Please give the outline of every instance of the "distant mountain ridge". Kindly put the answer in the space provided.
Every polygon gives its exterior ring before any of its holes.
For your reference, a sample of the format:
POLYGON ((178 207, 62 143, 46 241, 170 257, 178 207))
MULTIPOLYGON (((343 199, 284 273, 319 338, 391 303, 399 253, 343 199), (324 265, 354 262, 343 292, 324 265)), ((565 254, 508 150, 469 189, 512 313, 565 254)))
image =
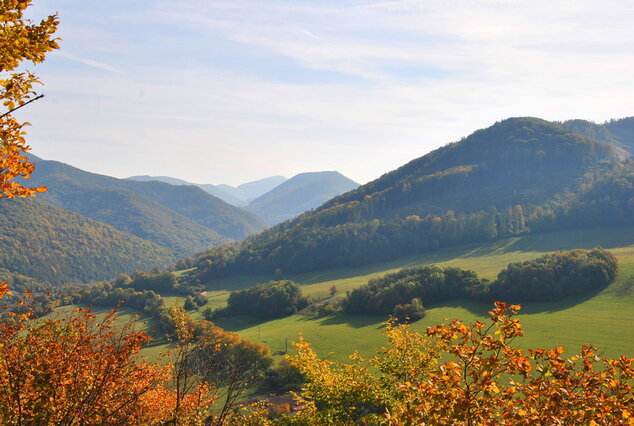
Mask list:
POLYGON ((245 206, 252 200, 272 189, 286 180, 284 176, 273 176, 254 181, 248 182, 235 187, 223 184, 218 185, 206 184, 199 184, 168 176, 160 176, 139 175, 126 178, 126 179, 137 181, 158 181, 168 183, 174 185, 185 185, 196 186, 213 195, 232 205, 240 207, 245 206))
POLYGON ((245 241, 239 246, 219 247, 199 257, 199 271, 202 281, 233 273, 270 274, 277 270, 291 273, 370 263, 458 244, 477 243, 524 233, 613 224, 630 224, 634 219, 634 184, 634 163, 623 163, 622 150, 616 143, 599 140, 568 131, 559 124, 529 117, 519 117, 504 120, 418 158, 370 183, 331 199, 315 210, 273 227, 245 241))
POLYGON ((125 178, 129 180, 145 182, 152 181, 157 181, 171 184, 172 185, 197 186, 212 195, 234 206, 241 206, 247 203, 243 200, 234 196, 233 195, 217 186, 210 184, 197 184, 173 177, 165 176, 138 175, 125 178))
POLYGON ((32 156, 36 166, 36 171, 28 182, 31 185, 43 185, 48 187, 48 191, 40 196, 41 200, 109 224, 166 247, 183 256, 232 240, 240 239, 264 229, 266 225, 261 219, 250 213, 229 204, 193 186, 176 186, 159 181, 138 182, 101 175, 84 171, 60 162, 44 160, 32 156))
POLYGON ((220 188, 240 198, 245 201, 245 204, 266 193, 283 183, 287 180, 284 176, 276 175, 250 182, 244 183, 236 187, 234 187, 227 185, 219 185, 220 188))
POLYGON ((299 174, 289 179, 282 176, 273 176, 255 181, 242 184, 236 187, 224 185, 196 184, 176 178, 165 176, 133 176, 126 179, 145 182, 158 181, 178 185, 196 186, 234 205, 239 206, 263 219, 269 225, 274 225, 297 216, 309 210, 316 208, 333 197, 356 188, 360 185, 336 171, 326 171, 322 172, 308 172, 299 174))
POLYGON ((261 217, 271 226, 297 216, 304 212, 317 207, 333 197, 357 188, 359 184, 335 171, 325 171, 321 172, 309 172, 296 175, 269 191, 249 203, 247 209, 261 217))

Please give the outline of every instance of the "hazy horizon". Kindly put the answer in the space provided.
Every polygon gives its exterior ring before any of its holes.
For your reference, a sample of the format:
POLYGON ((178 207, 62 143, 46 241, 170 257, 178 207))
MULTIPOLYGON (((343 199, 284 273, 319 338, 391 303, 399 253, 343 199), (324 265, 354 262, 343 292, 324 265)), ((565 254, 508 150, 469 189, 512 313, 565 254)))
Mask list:
POLYGON ((97 2, 73 0, 39 0, 32 6, 34 19, 59 10, 61 48, 34 69, 43 82, 46 98, 19 111, 18 117, 33 123, 27 138, 35 154, 93 172, 119 177, 138 175, 164 175, 198 183, 236 185, 274 175, 292 176, 301 172, 335 170, 363 184, 417 157, 511 116, 534 116, 548 120, 587 119, 598 122, 632 115, 633 88, 629 79, 634 65, 634 4, 611 0, 597 4, 592 1, 517 1, 489 0, 444 2, 408 0, 386 1, 216 1, 186 0, 176 3, 158 0, 97 2))

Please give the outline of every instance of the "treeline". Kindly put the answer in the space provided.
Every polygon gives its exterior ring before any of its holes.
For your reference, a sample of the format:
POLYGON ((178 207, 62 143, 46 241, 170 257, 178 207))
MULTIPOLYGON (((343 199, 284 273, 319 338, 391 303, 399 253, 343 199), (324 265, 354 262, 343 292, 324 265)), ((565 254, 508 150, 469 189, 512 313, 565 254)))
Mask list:
POLYGON ((173 293, 188 296, 193 296, 205 290, 203 286, 191 280, 186 279, 182 281, 178 279, 174 273, 167 271, 161 271, 147 272, 137 271, 130 275, 126 274, 120 274, 113 283, 114 287, 133 288, 137 290, 150 290, 161 293, 173 293))
POLYGON ((257 318, 268 319, 277 318, 292 315, 309 305, 310 301, 307 297, 303 296, 301 288, 297 283, 289 280, 281 280, 279 281, 272 281, 254 286, 246 289, 232 292, 228 298, 227 307, 216 310, 209 314, 211 319, 223 316, 242 315, 252 316, 257 318))
POLYGON ((180 281, 173 272, 165 271, 146 272, 138 271, 131 274, 121 274, 111 282, 98 282, 82 285, 70 285, 54 286, 28 278, 7 273, 0 270, 0 278, 11 275, 14 294, 5 299, 12 312, 24 312, 27 305, 20 303, 24 291, 29 290, 28 309, 32 310, 36 315, 41 316, 46 314, 61 306, 75 305, 84 306, 99 306, 113 308, 120 305, 125 308, 132 308, 152 317, 158 321, 164 334, 169 337, 175 332, 176 327, 169 315, 163 299, 160 293, 169 293, 185 296, 185 303, 187 309, 194 309, 207 303, 206 299, 199 294, 205 289, 199 285, 193 285, 187 280, 180 281))
MULTIPOLYGON (((277 270, 287 274, 334 267, 352 266, 377 262, 451 246, 489 241, 524 234, 579 229, 601 226, 634 225, 634 162, 630 161, 613 167, 609 173, 588 174, 579 191, 541 205, 517 204, 501 209, 493 207, 475 212, 458 214, 453 210, 421 216, 415 214, 387 219, 375 219, 365 222, 350 222, 332 226, 319 222, 324 214, 309 218, 315 223, 310 226, 285 223, 246 240, 240 245, 236 244, 215 248, 193 260, 199 279, 204 282, 228 275, 241 273, 252 274, 272 274, 277 270)), ((355 202, 337 207, 355 209, 355 202)))
POLYGON ((477 276, 475 272, 452 267, 443 268, 433 265, 407 268, 395 273, 371 280, 367 284, 351 291, 342 304, 344 312, 352 314, 390 314, 400 317, 404 317, 404 309, 413 312, 422 312, 418 304, 435 304, 451 299, 462 298, 486 301, 501 300, 511 303, 557 301, 566 297, 605 287, 615 279, 617 271, 617 260, 615 256, 599 247, 592 250, 581 249, 548 254, 533 260, 510 264, 498 274, 497 279, 492 282, 477 276))

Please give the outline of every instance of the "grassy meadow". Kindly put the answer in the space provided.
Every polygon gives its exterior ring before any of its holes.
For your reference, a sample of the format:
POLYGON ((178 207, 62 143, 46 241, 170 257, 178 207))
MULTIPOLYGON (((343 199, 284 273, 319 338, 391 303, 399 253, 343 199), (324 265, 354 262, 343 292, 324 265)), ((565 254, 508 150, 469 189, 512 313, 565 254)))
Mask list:
MULTIPOLYGON (((527 335, 518 342, 522 346, 528 348, 564 345, 570 353, 577 352, 582 344, 595 344, 603 355, 613 357, 623 354, 634 356, 634 227, 623 228, 606 228, 580 232, 572 231, 516 237, 482 245, 454 248, 364 267, 334 269, 326 271, 285 276, 303 285, 304 293, 316 297, 328 297, 330 288, 335 285, 339 296, 373 278, 405 267, 428 263, 474 270, 483 277, 494 278, 508 263, 535 258, 547 252, 577 248, 590 248, 599 245, 613 252, 619 258, 619 273, 616 281, 599 293, 580 295, 553 303, 534 303, 523 306, 520 318, 527 335)), ((373 348, 383 344, 382 324, 387 318, 380 316, 338 314, 323 318, 298 314, 285 318, 263 322, 245 317, 222 318, 217 324, 244 337, 268 344, 274 354, 282 354, 301 333, 322 355, 341 360, 354 351, 367 355, 372 353, 373 348)), ((412 329, 423 331, 428 327, 454 318, 469 322, 485 318, 490 305, 468 300, 456 300, 439 306, 427 306, 427 317, 413 324, 412 329)), ((246 287, 272 278, 268 277, 232 277, 216 281, 209 286, 207 294, 212 306, 223 306, 231 290, 246 287)))
MULTIPOLYGON (((335 298, 344 296, 345 292, 364 284, 370 279, 410 266, 433 263, 443 266, 454 266, 475 271, 483 277, 494 278, 508 263, 536 258, 548 252, 578 248, 591 248, 599 245, 613 252, 619 258, 619 273, 616 281, 598 293, 580 295, 552 303, 534 303, 524 306, 519 316, 527 335, 517 343, 526 348, 565 346, 570 354, 577 352, 582 344, 595 344, 603 356, 615 357, 622 354, 634 356, 634 227, 622 228, 605 228, 579 232, 573 231, 516 237, 482 245, 453 248, 368 266, 345 268, 284 276, 301 284, 305 293, 315 298, 328 298, 331 286, 336 286, 337 292, 335 298)), ((354 350, 369 356, 374 348, 383 344, 382 325, 387 318, 383 316, 337 314, 322 318, 299 313, 289 317, 268 321, 261 321, 247 317, 220 318, 217 324, 227 330, 236 332, 246 338, 267 344, 274 355, 281 356, 287 349, 292 351, 292 343, 300 334, 311 343, 321 356, 344 361, 354 350)), ((467 322, 486 319, 490 305, 469 300, 454 300, 438 306, 428 305, 426 317, 411 325, 414 330, 425 331, 427 327, 457 318, 467 322)), ((208 286, 206 294, 209 303, 202 308, 224 306, 231 291, 270 280, 273 276, 237 276, 215 281, 208 286)), ((142 351, 149 359, 156 359, 170 347, 158 334, 155 343, 142 351)), ((143 316, 138 319, 140 327, 147 330, 158 329, 152 317, 143 316)), ((164 297, 167 304, 182 303, 182 298, 166 293, 164 297)), ((122 322, 129 320, 136 311, 123 308, 120 313, 122 322)), ((193 319, 203 319, 199 311, 190 311, 193 319)), ((104 315, 108 309, 97 309, 97 315, 104 315)), ((70 307, 57 309, 57 313, 68 311, 70 307)))

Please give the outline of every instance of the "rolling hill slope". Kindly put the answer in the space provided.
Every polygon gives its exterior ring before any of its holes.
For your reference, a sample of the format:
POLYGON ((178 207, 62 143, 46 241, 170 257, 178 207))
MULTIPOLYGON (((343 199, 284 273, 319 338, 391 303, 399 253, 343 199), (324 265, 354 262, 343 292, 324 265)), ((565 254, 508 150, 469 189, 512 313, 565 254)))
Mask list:
POLYGON ((313 211, 281 224, 245 241, 242 245, 215 249, 199 258, 200 276, 203 280, 234 273, 271 273, 277 269, 290 273, 372 263, 459 244, 478 243, 520 234, 633 222, 634 204, 628 201, 634 194, 634 166, 631 162, 622 164, 618 149, 612 144, 566 131, 556 124, 533 118, 511 118, 476 132, 460 141, 438 149, 354 190, 334 198, 313 211))
MULTIPOLYGON (((514 342, 524 348, 565 346, 568 356, 578 352, 581 345, 595 344, 601 356, 616 357, 623 354, 634 356, 634 227, 626 226, 519 236, 486 243, 455 247, 370 265, 338 268, 295 274, 284 274, 282 278, 299 282, 305 295, 328 299, 333 285, 337 291, 333 299, 341 298, 349 291, 363 285, 372 279, 412 266, 426 264, 457 267, 474 271, 484 277, 493 279, 508 263, 534 259, 546 253, 577 248, 590 249, 599 245, 615 254, 620 262, 617 280, 599 292, 576 295, 557 302, 539 302, 525 303, 519 317, 526 331, 526 336, 514 342)), ((280 355, 301 335, 312 344, 319 354, 335 360, 346 361, 349 354, 357 351, 363 356, 371 356, 375 348, 385 344, 382 325, 388 316, 376 315, 353 315, 341 313, 320 317, 300 313, 275 320, 264 320, 243 316, 219 318, 215 323, 227 330, 237 332, 245 338, 264 343, 270 347, 273 354, 280 355)), ((428 327, 457 318, 469 322, 486 320, 490 304, 471 300, 456 299, 442 304, 427 305, 426 317, 410 325, 415 331, 424 332, 428 327)), ((248 287, 274 279, 273 275, 239 275, 211 281, 205 294, 212 308, 224 307, 231 291, 248 287)), ((160 346, 146 349, 148 356, 156 356, 168 346, 160 346)), ((203 319, 200 311, 189 311, 194 318, 203 319)))

